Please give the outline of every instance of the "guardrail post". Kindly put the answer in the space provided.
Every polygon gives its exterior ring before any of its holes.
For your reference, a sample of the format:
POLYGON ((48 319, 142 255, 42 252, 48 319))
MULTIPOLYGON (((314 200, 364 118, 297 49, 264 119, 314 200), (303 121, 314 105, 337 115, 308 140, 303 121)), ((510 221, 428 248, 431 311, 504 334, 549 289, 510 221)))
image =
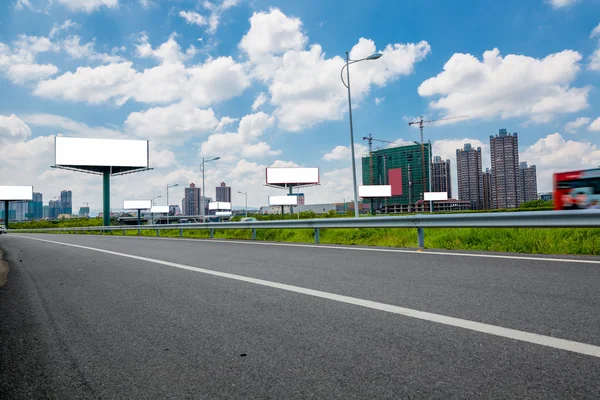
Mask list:
POLYGON ((315 243, 319 244, 320 242, 320 228, 315 228, 315 236, 314 234, 315 243))
POLYGON ((156 236, 159 237, 160 235, 159 231, 160 230, 156 229, 156 236))
POLYGON ((123 232, 123 236, 126 236, 126 231, 124 228, 123 232))
POLYGON ((183 237, 183 229, 180 229, 179 236, 182 237, 183 237))
POLYGON ((254 227, 252 230, 252 240, 256 240, 256 230, 254 227))
POLYGON ((417 228, 418 238, 418 247, 420 248, 424 248, 424 228, 420 227, 417 228))
POLYGON ((211 228, 209 231, 209 236, 211 239, 214 238, 214 229, 211 228))

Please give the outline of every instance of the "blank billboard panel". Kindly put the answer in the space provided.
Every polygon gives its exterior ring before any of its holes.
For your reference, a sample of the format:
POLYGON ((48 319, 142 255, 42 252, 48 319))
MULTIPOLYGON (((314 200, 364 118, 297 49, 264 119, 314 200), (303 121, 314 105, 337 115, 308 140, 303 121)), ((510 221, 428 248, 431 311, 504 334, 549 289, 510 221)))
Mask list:
POLYGON ((391 197, 392 193, 392 185, 360 185, 358 192, 358 196, 362 198, 372 198, 387 197, 391 197))
POLYGON ((33 200, 33 186, 0 186, 0 200, 10 200, 14 201, 25 200, 33 200))
POLYGON ((219 211, 214 214, 217 216, 231 216, 232 214, 232 212, 230 211, 219 211))
POLYGON ((151 209, 152 207, 152 201, 150 200, 125 200, 124 203, 123 209, 130 210, 142 210, 151 209))
POLYGON ((209 210, 231 210, 232 206, 231 207, 231 202, 210 202, 209 205, 209 210))
POLYGON ((403 191, 402 190, 402 168, 396 168, 394 169, 388 169, 388 181, 392 188, 392 196, 401 196, 403 191))
POLYGON ((272 206, 284 206, 289 205, 296 206, 298 202, 298 196, 293 195, 291 196, 269 196, 269 205, 272 206))
POLYGON ((283 167, 281 168, 266 168, 266 184, 319 184, 319 168, 291 168, 283 167))
POLYGON ((151 211, 151 213, 168 213, 169 211, 169 206, 152 206, 151 211))
POLYGON ((147 168, 149 165, 149 146, 148 141, 144 140, 97 139, 84 138, 55 137, 55 165, 60 166, 82 167, 87 166, 133 167, 138 168, 147 168))
POLYGON ((424 200, 428 201, 447 200, 448 200, 448 196, 447 192, 425 192, 424 195, 424 200))

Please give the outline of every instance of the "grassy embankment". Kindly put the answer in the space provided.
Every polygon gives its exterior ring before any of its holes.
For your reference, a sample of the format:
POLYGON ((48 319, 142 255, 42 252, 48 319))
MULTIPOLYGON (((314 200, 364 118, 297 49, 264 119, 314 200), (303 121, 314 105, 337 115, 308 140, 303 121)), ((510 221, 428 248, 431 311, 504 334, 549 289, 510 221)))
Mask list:
MULTIPOLYGON (((433 228, 425 230, 425 246, 429 248, 512 252, 542 254, 559 254, 600 255, 600 228, 551 228, 433 228)), ((417 247, 417 238, 416 229, 404 228, 395 229, 391 228, 372 229, 322 229, 320 235, 320 241, 324 244, 361 245, 395 247, 417 247)), ((314 243, 314 229, 297 229, 265 230, 257 229, 257 240, 283 242, 314 243)), ((11 227, 17 229, 28 229, 85 226, 101 226, 101 219, 77 220, 54 222, 47 221, 24 223, 14 223, 11 227)), ((230 230, 215 230, 215 238, 247 240, 251 238, 251 231, 243 229, 232 229, 230 230)), ((185 238, 208 238, 209 233, 205 230, 189 230, 184 232, 185 238)), ((160 230, 160 237, 179 237, 179 230, 160 230)), ((547 203, 537 203, 538 208, 525 206, 519 210, 524 211, 549 208, 547 203)), ((281 219, 281 216, 256 216, 262 220, 281 219)), ((155 230, 141 231, 142 236, 156 236, 155 230)), ((313 218, 318 217, 311 213, 302 213, 300 218, 313 218)), ((111 235, 123 235, 123 231, 111 231, 111 235)), ((127 235, 137 235, 137 231, 127 231, 127 235)), ((327 218, 337 217, 337 215, 331 214, 322 217, 327 218)))

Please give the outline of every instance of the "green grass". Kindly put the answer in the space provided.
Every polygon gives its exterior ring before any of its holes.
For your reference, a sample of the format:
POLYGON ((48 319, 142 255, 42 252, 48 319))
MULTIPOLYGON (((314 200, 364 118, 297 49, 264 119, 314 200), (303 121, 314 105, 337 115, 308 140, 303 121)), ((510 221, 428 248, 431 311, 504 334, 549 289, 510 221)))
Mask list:
MULTIPOLYGON (((600 255, 600 228, 432 228, 425 230, 425 247, 437 249, 466 250, 546 254, 600 255)), ((417 248, 417 231, 412 228, 366 228, 362 229, 320 229, 320 243, 327 244, 378 246, 402 248, 417 248)), ((314 229, 257 229, 257 240, 277 242, 314 243, 314 229)), ((214 237, 224 239, 251 240, 251 229, 232 229, 230 230, 215 230, 214 237)), ((209 238, 209 230, 184 230, 184 238, 209 238)), ((160 237, 179 237, 179 229, 160 230, 160 237)), ((156 230, 141 230, 141 236, 156 236, 156 230)), ((122 236, 124 231, 116 230, 107 234, 118 236, 122 236)), ((136 236, 138 231, 125 231, 126 236, 136 236)), ((73 230, 65 233, 78 233, 73 230)))

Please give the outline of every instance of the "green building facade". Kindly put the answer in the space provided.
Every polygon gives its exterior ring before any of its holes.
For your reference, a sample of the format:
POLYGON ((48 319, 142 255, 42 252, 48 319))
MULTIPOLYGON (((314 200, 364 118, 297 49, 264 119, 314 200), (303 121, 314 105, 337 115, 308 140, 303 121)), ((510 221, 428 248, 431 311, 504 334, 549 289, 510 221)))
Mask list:
MULTIPOLYGON (((400 168, 402 194, 385 199, 373 199, 375 209, 384 213, 395 213, 408 212, 413 209, 416 202, 423 199, 423 193, 429 191, 429 180, 431 156, 431 143, 425 143, 422 150, 421 145, 415 142, 415 144, 388 148, 374 151, 369 155, 362 157, 362 185, 385 185, 400 182, 389 182, 388 170, 400 168)), ((363 199, 363 202, 370 202, 370 199, 363 199)))

